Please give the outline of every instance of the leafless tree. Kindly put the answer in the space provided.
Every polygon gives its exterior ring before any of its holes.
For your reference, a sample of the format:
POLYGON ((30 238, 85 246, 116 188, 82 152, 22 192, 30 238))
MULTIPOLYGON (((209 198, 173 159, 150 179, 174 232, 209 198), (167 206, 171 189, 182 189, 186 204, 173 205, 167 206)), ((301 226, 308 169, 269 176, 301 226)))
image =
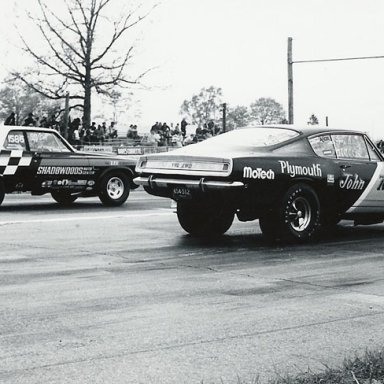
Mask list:
POLYGON ((79 107, 83 109, 84 118, 83 122, 85 126, 89 126, 91 118, 91 97, 93 91, 106 95, 110 95, 116 86, 129 86, 139 83, 141 79, 148 70, 135 76, 128 76, 126 69, 133 56, 133 45, 118 53, 124 35, 130 30, 147 17, 155 5, 145 12, 139 5, 132 9, 124 15, 112 20, 108 12, 108 6, 115 0, 64 0, 66 14, 53 10, 42 0, 37 0, 39 7, 39 16, 28 15, 40 31, 41 41, 38 47, 21 33, 23 48, 37 63, 36 69, 32 74, 30 70, 25 73, 12 73, 15 77, 21 80, 35 91, 51 99, 57 100, 65 98, 68 92, 72 107, 79 107), (102 28, 106 22, 110 26, 108 30, 102 28))

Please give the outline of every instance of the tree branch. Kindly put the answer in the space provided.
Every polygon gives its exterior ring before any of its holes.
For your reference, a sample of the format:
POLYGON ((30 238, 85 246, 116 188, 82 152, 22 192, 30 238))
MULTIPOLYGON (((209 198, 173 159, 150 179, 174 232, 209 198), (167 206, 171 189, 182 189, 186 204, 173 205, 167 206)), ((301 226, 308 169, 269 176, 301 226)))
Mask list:
POLYGON ((65 73, 55 66, 54 66, 42 57, 38 55, 33 51, 22 37, 21 38, 25 47, 25 51, 28 52, 31 56, 35 58, 38 63, 45 66, 49 68, 57 74, 73 80, 77 82, 81 82, 81 79, 75 76, 68 73, 65 73))
POLYGON ((156 6, 155 4, 145 15, 139 16, 137 20, 129 24, 128 23, 134 12, 129 13, 125 18, 123 23, 122 23, 123 17, 117 22, 114 23, 114 28, 115 30, 111 39, 109 43, 103 51, 96 58, 92 60, 91 65, 92 65, 99 61, 109 52, 112 47, 124 33, 129 29, 136 25, 148 16, 156 6))
MULTIPOLYGON (((78 81, 82 81, 80 80, 84 77, 83 75, 78 68, 73 60, 70 59, 70 61, 73 66, 73 67, 66 61, 63 58, 57 50, 53 45, 49 38, 46 34, 44 30, 40 24, 39 28, 54 55, 60 62, 70 70, 73 74, 78 76, 78 81)), ((56 70, 56 67, 54 67, 54 70, 56 70)))
POLYGON ((63 38, 63 35, 58 32, 53 26, 49 20, 46 12, 45 8, 47 8, 49 13, 54 15, 57 18, 52 12, 48 9, 46 5, 42 3, 42 0, 38 0, 43 16, 43 21, 48 27, 51 32, 66 46, 76 55, 82 60, 84 60, 84 56, 83 56, 68 42, 63 38))
POLYGON ((79 43, 81 47, 82 51, 85 57, 86 50, 85 47, 85 39, 82 33, 74 14, 67 0, 64 0, 67 7, 68 12, 75 27, 77 31, 77 33, 79 37, 79 43))
MULTIPOLYGON (((54 91, 50 89, 44 87, 40 88, 35 84, 27 80, 24 76, 19 73, 12 73, 12 75, 16 79, 18 79, 28 86, 31 89, 39 94, 44 96, 52 100, 58 100, 66 98, 66 94, 60 94, 60 90, 61 92, 65 88, 64 84, 54 91)), ((69 98, 72 99, 83 100, 85 96, 77 95, 70 95, 69 98)))

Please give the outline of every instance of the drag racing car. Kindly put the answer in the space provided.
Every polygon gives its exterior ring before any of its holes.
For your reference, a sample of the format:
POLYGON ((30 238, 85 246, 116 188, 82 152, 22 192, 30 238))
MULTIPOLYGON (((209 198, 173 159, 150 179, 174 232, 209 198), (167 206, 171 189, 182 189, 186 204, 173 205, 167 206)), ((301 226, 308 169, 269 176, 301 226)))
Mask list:
POLYGON ((141 156, 137 163, 136 170, 139 175, 133 182, 143 186, 147 192, 153 195, 171 198, 177 202, 177 217, 182 228, 191 235, 202 236, 222 235, 230 228, 235 216, 241 221, 259 220, 261 230, 266 238, 303 242, 312 239, 322 228, 329 229, 343 219, 353 220, 356 225, 378 223, 384 221, 384 163, 382 155, 367 135, 359 131, 341 130, 317 127, 313 128, 282 125, 278 126, 263 126, 239 129, 166 153, 141 156))
POLYGON ((88 153, 75 150, 56 130, 43 128, 10 126, 1 126, 0 131, 0 205, 6 193, 18 192, 29 192, 33 195, 51 194, 54 200, 61 204, 66 205, 73 203, 78 197, 85 197, 98 196, 103 204, 109 206, 119 206, 127 200, 131 189, 137 187, 132 181, 135 176, 135 160, 111 154, 88 153))

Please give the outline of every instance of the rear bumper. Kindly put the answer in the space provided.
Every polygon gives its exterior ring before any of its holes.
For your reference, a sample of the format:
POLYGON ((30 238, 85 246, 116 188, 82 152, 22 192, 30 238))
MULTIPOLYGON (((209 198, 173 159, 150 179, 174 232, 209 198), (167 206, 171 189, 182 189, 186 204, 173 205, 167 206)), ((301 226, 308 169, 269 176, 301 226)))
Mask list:
POLYGON ((176 185, 180 186, 181 185, 191 189, 197 189, 201 191, 211 190, 213 189, 232 190, 244 188, 244 183, 237 181, 219 181, 205 180, 205 177, 198 180, 188 179, 184 179, 162 178, 150 176, 148 177, 138 177, 133 180, 137 185, 141 185, 153 189, 157 187, 160 188, 166 188, 170 186, 176 185))

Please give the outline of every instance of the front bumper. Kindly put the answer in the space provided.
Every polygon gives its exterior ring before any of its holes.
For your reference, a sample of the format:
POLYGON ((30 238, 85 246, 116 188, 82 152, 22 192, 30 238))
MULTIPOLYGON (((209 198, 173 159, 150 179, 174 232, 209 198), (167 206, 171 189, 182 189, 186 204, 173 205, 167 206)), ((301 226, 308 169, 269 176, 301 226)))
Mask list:
POLYGON ((205 178, 201 178, 197 180, 191 179, 181 179, 165 178, 155 177, 152 175, 148 177, 138 177, 133 180, 137 185, 141 185, 152 189, 159 188, 165 188, 176 185, 179 186, 181 185, 191 189, 195 189, 199 190, 203 192, 209 190, 234 190, 244 188, 244 183, 237 181, 221 181, 205 180, 205 178))

